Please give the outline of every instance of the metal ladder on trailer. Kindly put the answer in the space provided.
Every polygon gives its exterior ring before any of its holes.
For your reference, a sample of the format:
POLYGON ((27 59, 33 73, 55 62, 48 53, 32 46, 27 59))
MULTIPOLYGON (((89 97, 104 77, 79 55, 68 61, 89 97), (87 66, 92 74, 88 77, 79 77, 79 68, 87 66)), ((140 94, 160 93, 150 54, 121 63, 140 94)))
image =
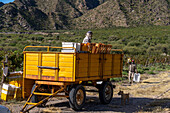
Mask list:
POLYGON ((36 85, 32 92, 27 100, 25 104, 20 112, 20 113, 24 113, 28 112, 35 107, 36 107, 48 101, 48 99, 52 98, 53 97, 69 97, 65 95, 56 95, 59 93, 63 92, 65 88, 64 87, 64 83, 60 82, 55 82, 41 81, 36 81, 36 85), (60 86, 60 89, 55 92, 49 93, 44 93, 36 92, 36 89, 41 85, 55 85, 60 86), (30 102, 33 95, 35 95, 48 96, 37 103, 34 103, 30 102), (31 105, 33 106, 28 106, 31 105))

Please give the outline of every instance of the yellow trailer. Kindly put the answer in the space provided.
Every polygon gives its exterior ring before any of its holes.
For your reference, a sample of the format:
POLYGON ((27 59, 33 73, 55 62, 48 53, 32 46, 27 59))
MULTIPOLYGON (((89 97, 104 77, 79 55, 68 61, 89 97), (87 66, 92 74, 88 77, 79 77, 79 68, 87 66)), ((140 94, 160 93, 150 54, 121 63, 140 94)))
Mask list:
MULTIPOLYGON (((71 107, 75 110, 80 110, 83 106, 85 102, 86 95, 84 86, 89 86, 87 85, 95 86, 99 91, 99 96, 101 103, 107 104, 111 101, 113 93, 113 85, 109 82, 111 78, 122 77, 123 57, 123 53, 119 54, 103 54, 81 53, 76 52, 68 53, 58 52, 49 50, 54 49, 72 48, 75 49, 74 47, 60 47, 38 46, 27 46, 24 50, 24 62, 23 77, 23 81, 22 94, 23 98, 29 97, 21 112, 26 112, 35 107, 41 105, 46 102, 50 98, 54 96, 65 97, 69 98, 69 103, 71 107), (25 51, 29 48, 47 48, 47 51, 25 51), (26 105, 33 105, 29 109, 25 110, 26 105), (65 95, 58 95, 59 92, 65 92, 65 95), (29 101, 34 100, 34 103, 29 101), (37 99, 35 101, 35 95, 37 99)), ((116 51, 123 51, 121 50, 113 50, 116 51)))

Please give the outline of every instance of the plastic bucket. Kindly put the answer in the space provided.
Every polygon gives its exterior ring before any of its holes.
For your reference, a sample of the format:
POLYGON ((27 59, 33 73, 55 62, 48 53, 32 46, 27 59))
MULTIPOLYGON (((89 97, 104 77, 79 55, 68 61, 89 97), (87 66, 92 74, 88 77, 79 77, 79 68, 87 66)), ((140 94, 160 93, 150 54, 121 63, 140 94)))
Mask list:
POLYGON ((135 73, 133 79, 133 81, 138 82, 140 82, 140 73, 135 73))

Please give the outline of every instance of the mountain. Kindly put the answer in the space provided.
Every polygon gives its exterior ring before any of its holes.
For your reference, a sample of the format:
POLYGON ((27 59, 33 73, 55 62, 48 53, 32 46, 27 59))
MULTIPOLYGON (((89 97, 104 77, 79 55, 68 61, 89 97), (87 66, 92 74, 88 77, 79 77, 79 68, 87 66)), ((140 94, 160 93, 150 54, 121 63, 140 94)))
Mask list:
POLYGON ((107 1, 103 4, 94 9, 90 10, 90 11, 79 18, 75 19, 74 23, 75 23, 76 28, 80 29, 87 28, 101 28, 117 26, 123 26, 125 27, 130 26, 149 25, 169 25, 170 23, 169 4, 168 0, 109 0, 111 1, 107 1))
POLYGON ((0 7, 1 7, 5 4, 3 2, 0 2, 0 7))
POLYGON ((85 29, 102 28, 118 26, 129 27, 127 26, 150 25, 170 25, 169 12, 169 6, 170 0, 15 0, 14 2, 0 6, 0 29, 17 30, 31 30, 62 29, 85 29))
POLYGON ((73 21, 73 22, 75 25, 77 29, 82 29, 86 28, 84 29, 101 28, 117 26, 122 26, 126 27, 129 25, 125 22, 127 22, 127 20, 117 1, 115 0, 109 0, 111 1, 107 1, 102 4, 96 8, 88 11, 87 13, 78 18, 73 21))

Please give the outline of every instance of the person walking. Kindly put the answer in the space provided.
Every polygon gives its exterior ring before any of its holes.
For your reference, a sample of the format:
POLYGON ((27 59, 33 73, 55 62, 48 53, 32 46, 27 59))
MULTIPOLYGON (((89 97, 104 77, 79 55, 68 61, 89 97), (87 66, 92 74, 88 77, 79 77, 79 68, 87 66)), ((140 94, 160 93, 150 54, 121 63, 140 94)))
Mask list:
POLYGON ((133 59, 130 63, 129 61, 129 78, 128 76, 129 80, 129 83, 132 84, 133 84, 133 78, 136 71, 137 74, 137 68, 134 60, 133 59))

